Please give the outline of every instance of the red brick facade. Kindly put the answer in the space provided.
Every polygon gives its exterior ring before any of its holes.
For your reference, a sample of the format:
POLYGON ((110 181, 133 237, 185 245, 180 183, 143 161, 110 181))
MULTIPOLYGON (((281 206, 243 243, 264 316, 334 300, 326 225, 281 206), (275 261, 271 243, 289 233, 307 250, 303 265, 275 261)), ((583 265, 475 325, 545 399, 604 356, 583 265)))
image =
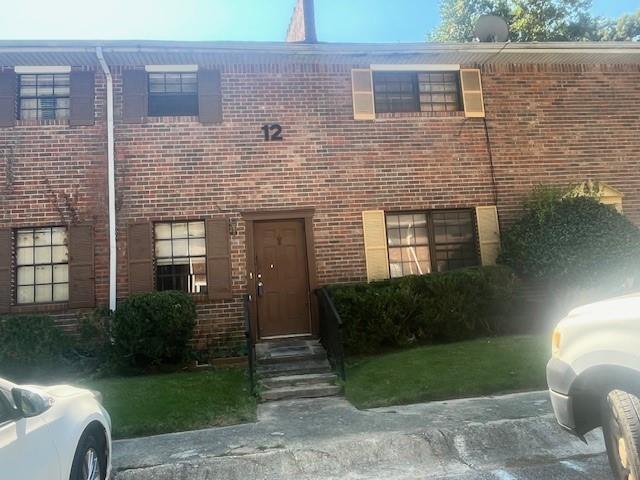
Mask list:
MULTIPOLYGON (((320 284, 366 279, 361 211, 375 209, 392 211, 481 206, 497 203, 503 227, 514 218, 523 195, 538 183, 564 184, 592 179, 603 182, 624 193, 624 212, 640 226, 640 65, 481 65, 486 118, 465 118, 464 112, 379 115, 375 122, 353 120, 351 68, 369 67, 358 60, 331 64, 271 64, 199 65, 219 69, 222 75, 223 124, 202 125, 196 117, 168 117, 148 119, 140 124, 122 123, 122 66, 112 65, 116 96, 115 138, 118 271, 117 296, 127 297, 127 224, 136 221, 164 221, 184 219, 227 218, 231 221, 233 299, 198 303, 197 345, 202 348, 223 342, 238 341, 242 338, 242 299, 247 290, 246 225, 241 213, 264 210, 312 208, 317 277, 320 284), (283 128, 283 142, 265 142, 260 128, 267 123, 279 123, 283 128)), ((24 124, 0 129, 0 228, 70 223, 70 215, 95 222, 96 303, 106 305, 108 297, 108 249, 106 188, 105 82, 102 73, 96 75, 96 126, 72 128, 65 124, 24 124)), ((60 317, 70 324, 78 312, 66 312, 60 317)))

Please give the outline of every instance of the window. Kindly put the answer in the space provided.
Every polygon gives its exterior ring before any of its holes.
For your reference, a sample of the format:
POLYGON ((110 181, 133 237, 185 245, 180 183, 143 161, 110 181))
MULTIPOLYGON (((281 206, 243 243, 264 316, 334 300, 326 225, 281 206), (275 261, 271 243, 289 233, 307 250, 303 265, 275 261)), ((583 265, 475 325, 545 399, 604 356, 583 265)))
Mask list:
POLYGON ((457 72, 374 72, 373 78, 374 88, 374 96, 376 113, 405 112, 460 111, 459 81, 457 72))
POLYGON ((436 211, 386 214, 386 225, 390 274, 391 278, 415 274, 425 274, 434 271, 440 272, 478 264, 477 247, 472 210, 434 210, 436 211))
POLYGON ((207 293, 206 262, 205 221, 199 221, 185 222, 157 223, 154 230, 155 234, 156 286, 157 290, 179 290, 191 293, 207 293))
POLYGON ((190 73, 148 73, 148 116, 198 116, 198 100, 197 73, 192 72, 190 73))
POLYGON ((63 74, 23 74, 19 75, 18 109, 19 119, 32 120, 68 119, 70 102, 70 78, 69 73, 63 74))
POLYGON ((20 229, 16 231, 16 295, 18 304, 29 304, 67 301, 69 293, 67 231, 65 227, 38 228, 20 229))
POLYGON ((4 423, 15 418, 15 413, 8 399, 8 393, 0 389, 0 424, 4 423))

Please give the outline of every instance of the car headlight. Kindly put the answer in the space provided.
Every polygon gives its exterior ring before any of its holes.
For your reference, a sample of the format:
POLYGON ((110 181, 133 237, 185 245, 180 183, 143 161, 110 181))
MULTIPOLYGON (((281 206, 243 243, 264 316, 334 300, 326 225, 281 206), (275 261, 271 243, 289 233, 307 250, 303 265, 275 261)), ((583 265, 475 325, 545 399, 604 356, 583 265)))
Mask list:
POLYGON ((552 356, 556 358, 559 354, 562 341, 562 335, 561 331, 557 328, 553 331, 552 338, 552 356))

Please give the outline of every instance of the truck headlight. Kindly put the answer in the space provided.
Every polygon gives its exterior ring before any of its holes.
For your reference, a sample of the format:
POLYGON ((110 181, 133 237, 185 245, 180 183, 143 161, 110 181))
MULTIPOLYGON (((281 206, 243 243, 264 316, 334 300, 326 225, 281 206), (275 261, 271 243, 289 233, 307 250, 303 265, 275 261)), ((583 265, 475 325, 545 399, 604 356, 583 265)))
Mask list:
POLYGON ((561 331, 557 328, 553 331, 552 338, 552 356, 556 357, 559 355, 562 339, 562 335, 561 331))

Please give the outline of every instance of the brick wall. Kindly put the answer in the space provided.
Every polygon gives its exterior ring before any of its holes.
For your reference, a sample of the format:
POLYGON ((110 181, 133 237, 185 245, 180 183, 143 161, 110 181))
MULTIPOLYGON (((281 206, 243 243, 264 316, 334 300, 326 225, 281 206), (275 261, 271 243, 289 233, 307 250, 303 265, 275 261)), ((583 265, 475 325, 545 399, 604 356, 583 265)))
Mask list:
MULTIPOLYGON (((116 151, 118 239, 118 298, 127 296, 126 224, 138 220, 159 221, 228 217, 238 232, 231 236, 234 300, 199 303, 198 347, 242 339, 242 294, 246 292, 245 224, 240 212, 268 209, 315 208, 313 221, 318 277, 321 284, 365 279, 361 215, 363 209, 405 210, 461 207, 494 204, 494 192, 484 119, 466 119, 462 113, 432 114, 388 114, 374 122, 353 121, 350 65, 232 65, 221 67, 224 121, 221 125, 201 125, 196 118, 153 118, 142 124, 121 123, 121 69, 113 68, 116 91, 116 151), (260 128, 266 123, 282 124, 284 142, 265 142, 260 128)), ((638 66, 491 66, 482 67, 488 131, 492 152, 502 226, 513 220, 523 195, 539 182, 564 184, 589 179, 600 180, 624 192, 624 213, 640 225, 640 176, 637 171, 640 142, 637 133, 640 126, 640 70, 638 66)), ((97 216, 97 292, 99 302, 106 303, 107 283, 105 192, 104 124, 95 127, 25 126, 0 130, 0 145, 16 144, 11 167, 15 179, 4 197, 0 224, 14 226, 58 222, 59 213, 47 195, 46 177, 58 193, 79 188, 78 200, 86 214, 97 216)), ((102 115, 103 81, 98 80, 98 113, 102 115)), ((0 160, 0 172, 8 171, 6 154, 0 160)))

